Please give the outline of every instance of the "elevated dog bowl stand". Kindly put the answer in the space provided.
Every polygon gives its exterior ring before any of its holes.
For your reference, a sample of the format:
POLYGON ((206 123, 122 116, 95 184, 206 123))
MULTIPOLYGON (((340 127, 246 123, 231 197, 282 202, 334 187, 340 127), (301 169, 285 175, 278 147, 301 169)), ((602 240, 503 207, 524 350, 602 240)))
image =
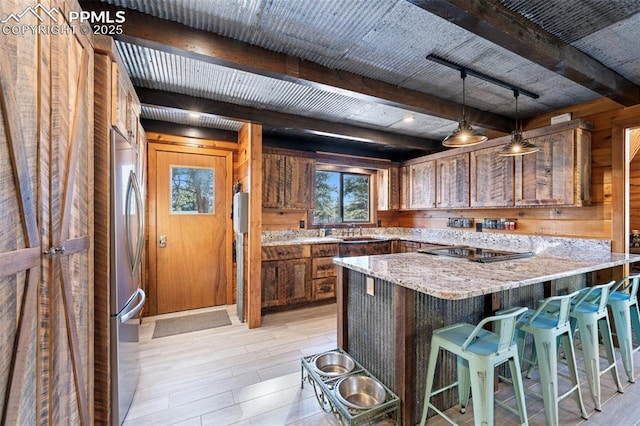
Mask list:
POLYGON ((384 403, 375 407, 367 409, 357 409, 346 406, 337 399, 334 389, 340 379, 353 375, 364 375, 378 380, 354 360, 355 366, 351 373, 335 376, 329 376, 319 373, 314 367, 315 359, 328 352, 339 352, 348 355, 344 350, 338 348, 333 350, 301 358, 301 387, 304 388, 305 381, 309 382, 313 388, 318 402, 323 411, 332 413, 338 418, 342 425, 360 425, 375 419, 389 418, 394 420, 396 425, 401 424, 400 399, 381 382, 386 391, 386 399, 384 403))

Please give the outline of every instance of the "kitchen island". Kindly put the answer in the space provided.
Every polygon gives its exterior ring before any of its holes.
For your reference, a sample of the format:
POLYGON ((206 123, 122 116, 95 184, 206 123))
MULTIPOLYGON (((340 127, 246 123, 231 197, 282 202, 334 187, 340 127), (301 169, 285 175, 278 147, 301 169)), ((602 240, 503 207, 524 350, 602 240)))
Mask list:
MULTIPOLYGON (((334 263, 340 267, 337 289, 338 313, 338 344, 401 398, 404 424, 416 424, 421 414, 426 370, 432 331, 441 327, 458 322, 476 323, 497 310, 515 306, 535 306, 537 301, 552 294, 564 294, 592 284, 592 272, 640 261, 640 256, 634 255, 583 251, 559 257, 540 254, 527 258, 490 263, 473 262, 461 258, 443 257, 420 253, 410 253, 342 258, 335 258, 334 263)), ((436 386, 455 381, 455 358, 448 355, 441 360, 436 379, 436 386)), ((441 408, 457 405, 457 391, 453 389, 436 396, 435 404, 441 408)))

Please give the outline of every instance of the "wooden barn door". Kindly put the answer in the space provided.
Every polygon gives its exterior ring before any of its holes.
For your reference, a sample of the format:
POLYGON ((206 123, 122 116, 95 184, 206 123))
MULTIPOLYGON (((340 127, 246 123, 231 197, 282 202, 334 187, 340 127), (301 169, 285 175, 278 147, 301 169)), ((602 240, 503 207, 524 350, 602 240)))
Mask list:
MULTIPOLYGON (((88 39, 79 32, 74 34, 25 35, 3 38, 0 80, 0 319, 0 425, 61 424, 90 425, 93 417, 93 263, 92 259, 93 211, 92 117, 93 51, 88 39)), ((50 10, 56 7, 58 24, 62 25, 70 6, 78 7, 74 1, 39 2, 50 10)), ((0 16, 18 12, 34 4, 22 0, 0 3, 0 16)), ((25 15, 23 24, 39 24, 35 16, 25 15)))

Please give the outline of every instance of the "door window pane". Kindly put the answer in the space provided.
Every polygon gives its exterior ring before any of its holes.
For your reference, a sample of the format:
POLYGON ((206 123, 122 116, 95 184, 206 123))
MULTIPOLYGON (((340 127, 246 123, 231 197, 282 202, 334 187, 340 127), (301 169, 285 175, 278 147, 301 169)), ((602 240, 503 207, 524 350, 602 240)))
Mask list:
POLYGON ((176 214, 209 214, 214 213, 215 198, 214 189, 214 170, 206 168, 195 168, 189 167, 171 166, 171 213, 176 214))

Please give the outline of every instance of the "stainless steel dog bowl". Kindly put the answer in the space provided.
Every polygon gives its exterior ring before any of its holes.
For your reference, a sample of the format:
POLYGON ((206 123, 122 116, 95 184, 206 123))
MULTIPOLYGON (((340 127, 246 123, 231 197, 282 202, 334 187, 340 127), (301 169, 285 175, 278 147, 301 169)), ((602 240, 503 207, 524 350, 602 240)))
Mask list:
POLYGON ((386 391, 382 384, 371 377, 359 375, 354 375, 339 380, 335 388, 336 397, 340 402, 349 407, 357 409, 368 409, 376 407, 384 403, 386 399, 386 391))
POLYGON ((342 353, 335 351, 322 354, 315 359, 313 366, 316 371, 322 375, 334 377, 350 373, 355 368, 355 363, 351 357, 342 353))

